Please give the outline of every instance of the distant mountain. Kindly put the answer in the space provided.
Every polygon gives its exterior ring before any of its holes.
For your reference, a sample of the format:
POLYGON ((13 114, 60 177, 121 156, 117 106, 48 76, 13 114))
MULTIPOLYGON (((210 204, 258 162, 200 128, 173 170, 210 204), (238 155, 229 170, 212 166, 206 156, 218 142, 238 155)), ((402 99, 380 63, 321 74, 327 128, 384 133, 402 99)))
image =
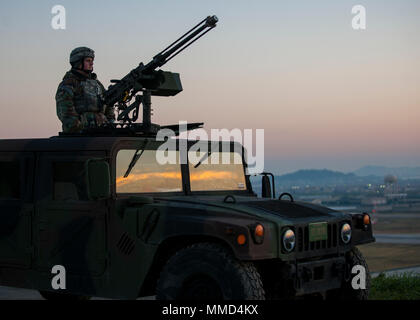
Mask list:
MULTIPOLYGON (((373 183, 380 183, 383 181, 383 177, 372 176, 366 177, 362 177, 358 176, 353 173, 345 173, 324 169, 322 170, 310 169, 300 170, 295 172, 278 176, 275 176, 276 187, 281 186, 281 187, 302 186, 332 186, 355 185, 373 183)), ((261 184, 261 177, 251 177, 252 184, 260 188, 261 184)))
MULTIPOLYGON (((384 177, 389 174, 396 175, 400 180, 411 179, 420 179, 420 167, 408 167, 392 168, 377 166, 366 166, 352 173, 344 173, 325 169, 321 170, 313 169, 309 169, 299 170, 295 172, 282 175, 275 175, 276 188, 280 187, 284 187, 288 188, 294 186, 298 186, 303 187, 308 185, 321 187, 330 186, 345 186, 369 184, 380 184, 384 182, 384 177)), ((251 181, 254 187, 258 190, 261 188, 261 176, 251 177, 251 181)))
MULTIPOLYGON (((352 184, 358 184, 366 182, 364 177, 359 177, 352 173, 344 173, 325 169, 321 170, 310 169, 308 170, 301 170, 291 173, 279 176, 276 179, 276 184, 279 184, 283 186, 290 186, 292 185, 301 186, 305 185, 318 186, 347 185, 352 184)), ((369 181, 372 182, 371 179, 373 177, 369 177, 369 181)))
POLYGON ((320 170, 316 169, 303 169, 292 173, 286 174, 279 176, 280 179, 285 181, 288 180, 292 180, 296 181, 301 180, 324 180, 335 179, 346 180, 356 177, 353 173, 346 174, 341 172, 324 169, 320 170))
POLYGON ((354 170, 354 174, 361 177, 366 176, 375 175, 373 176, 383 177, 390 174, 395 175, 401 179, 420 179, 420 167, 396 167, 374 166, 365 166, 355 171, 354 170))

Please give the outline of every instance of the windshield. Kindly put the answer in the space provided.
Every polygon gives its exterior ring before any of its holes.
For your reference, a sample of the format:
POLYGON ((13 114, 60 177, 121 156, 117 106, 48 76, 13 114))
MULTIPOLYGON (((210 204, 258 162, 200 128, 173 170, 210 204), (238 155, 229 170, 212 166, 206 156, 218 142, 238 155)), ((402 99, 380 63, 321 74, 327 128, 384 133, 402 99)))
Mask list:
POLYGON ((241 155, 239 153, 229 152, 212 152, 209 154, 197 151, 189 151, 188 153, 191 191, 211 191, 234 190, 246 190, 245 178, 241 155))
MULTIPOLYGON (((117 193, 144 193, 167 192, 178 192, 182 191, 182 183, 181 168, 180 164, 158 164, 156 157, 156 150, 144 150, 136 162, 131 160, 137 155, 141 153, 137 150, 123 150, 118 151, 116 162, 116 189, 117 193), (127 169, 132 163, 132 167, 128 175, 126 175, 127 169)), ((166 151, 171 153, 175 153, 174 158, 179 160, 179 151, 166 151)))

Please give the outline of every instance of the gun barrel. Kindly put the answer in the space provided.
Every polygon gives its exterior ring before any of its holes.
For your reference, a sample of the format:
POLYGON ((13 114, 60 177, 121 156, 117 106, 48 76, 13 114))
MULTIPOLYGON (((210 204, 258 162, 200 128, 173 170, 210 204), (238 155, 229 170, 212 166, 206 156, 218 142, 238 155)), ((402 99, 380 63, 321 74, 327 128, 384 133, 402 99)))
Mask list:
POLYGON ((153 57, 152 62, 145 67, 146 70, 150 68, 154 69, 161 66, 166 63, 190 45, 216 26, 218 19, 214 14, 213 16, 209 16, 203 20, 179 38, 159 53, 153 57))
POLYGON ((204 19, 179 38, 172 43, 155 56, 154 58, 160 55, 163 55, 165 52, 166 51, 172 47, 182 39, 199 27, 201 25, 204 23, 210 27, 215 27, 216 22, 217 24, 218 19, 214 14, 213 16, 209 16, 204 19))
POLYGON ((104 93, 104 103, 108 105, 113 105, 118 102, 125 102, 125 98, 130 91, 133 94, 141 89, 132 89, 138 84, 144 85, 148 78, 152 77, 153 72, 158 68, 162 66, 204 35, 205 34, 216 26, 218 19, 215 15, 207 17, 186 33, 162 51, 153 57, 152 61, 145 65, 141 64, 137 67, 129 72, 126 76, 119 80, 112 81, 112 83, 104 93))

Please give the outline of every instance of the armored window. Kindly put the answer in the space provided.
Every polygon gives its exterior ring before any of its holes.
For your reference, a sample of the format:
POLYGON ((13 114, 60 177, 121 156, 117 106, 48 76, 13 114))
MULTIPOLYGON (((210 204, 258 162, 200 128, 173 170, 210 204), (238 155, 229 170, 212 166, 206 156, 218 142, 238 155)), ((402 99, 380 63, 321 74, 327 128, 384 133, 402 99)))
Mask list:
POLYGON ((20 199, 20 166, 18 161, 0 161, 0 199, 20 199))
POLYGON ((197 151, 189 151, 188 155, 191 191, 213 191, 236 190, 246 190, 246 184, 241 154, 234 152, 211 152, 210 154, 197 151))
POLYGON ((54 162, 53 165, 53 200, 70 201, 84 201, 88 200, 86 187, 87 179, 85 171, 84 162, 54 162))
POLYGON ((178 192, 182 191, 182 182, 181 167, 179 163, 179 151, 165 151, 163 155, 163 159, 158 159, 156 150, 120 150, 117 155, 116 162, 116 189, 117 193, 145 193, 168 192, 178 192), (133 160, 137 156, 137 160, 133 160))

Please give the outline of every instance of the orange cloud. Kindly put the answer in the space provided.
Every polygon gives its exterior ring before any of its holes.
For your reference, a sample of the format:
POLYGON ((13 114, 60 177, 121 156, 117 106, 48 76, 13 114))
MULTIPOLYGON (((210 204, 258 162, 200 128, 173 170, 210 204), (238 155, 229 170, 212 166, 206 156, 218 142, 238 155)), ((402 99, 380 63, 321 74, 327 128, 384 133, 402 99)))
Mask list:
POLYGON ((175 172, 156 172, 152 173, 134 174, 130 174, 126 179, 122 176, 117 178, 116 181, 117 187, 132 183, 134 183, 141 180, 145 180, 153 178, 175 179, 177 179, 181 180, 181 172, 177 172, 173 171, 175 172))
POLYGON ((222 179, 231 179, 235 177, 235 176, 232 172, 226 171, 202 171, 204 172, 194 173, 190 174, 190 180, 193 181, 207 180, 222 179))
MULTIPOLYGON (((134 183, 138 181, 145 180, 153 178, 172 179, 177 179, 181 180, 181 172, 156 172, 154 173, 130 174, 126 179, 122 176, 116 179, 116 183, 118 187, 129 184, 134 183)), ((236 177, 234 173, 227 171, 202 171, 204 172, 194 173, 190 175, 191 182, 192 181, 212 180, 219 179, 232 179, 236 177)))

